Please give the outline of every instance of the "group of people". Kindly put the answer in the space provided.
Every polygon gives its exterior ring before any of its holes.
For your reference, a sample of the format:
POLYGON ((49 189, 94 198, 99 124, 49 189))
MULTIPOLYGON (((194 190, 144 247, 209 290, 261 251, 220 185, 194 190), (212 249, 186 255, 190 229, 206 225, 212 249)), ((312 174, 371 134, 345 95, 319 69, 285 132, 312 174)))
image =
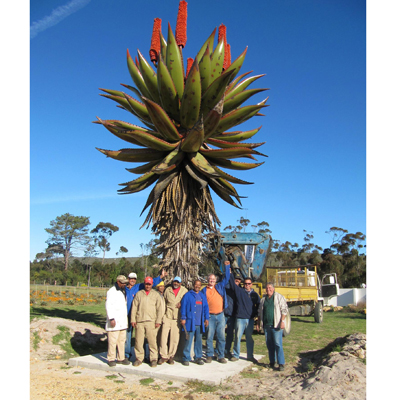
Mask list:
POLYGON ((134 359, 133 366, 141 366, 146 356, 149 360, 151 368, 164 363, 173 364, 182 331, 185 337, 182 361, 183 366, 189 366, 191 361, 199 365, 211 363, 214 358, 220 363, 239 361, 241 337, 245 334, 246 344, 247 360, 256 362, 253 352, 254 348, 253 330, 264 330, 270 363, 270 367, 274 368, 277 361, 279 370, 283 370, 285 362, 282 344, 282 335, 288 310, 285 298, 276 292, 272 283, 266 285, 266 294, 262 299, 252 288, 252 279, 248 277, 243 280, 243 288, 241 277, 232 275, 229 261, 225 261, 225 274, 219 283, 214 274, 209 275, 207 285, 203 288, 200 280, 195 280, 191 291, 184 287, 179 276, 175 277, 170 286, 165 287, 163 279, 166 275, 165 270, 156 278, 146 277, 143 283, 136 283, 137 277, 136 273, 130 273, 127 278, 122 275, 118 276, 115 284, 107 293, 106 308, 107 314, 106 329, 108 336, 108 349, 107 358, 109 367, 118 364, 130 365, 130 359, 134 359), (206 351, 203 359, 202 340, 203 334, 206 334, 206 351), (135 346, 131 346, 133 329, 135 329, 135 346), (192 346, 194 351, 194 358, 192 361, 192 346))

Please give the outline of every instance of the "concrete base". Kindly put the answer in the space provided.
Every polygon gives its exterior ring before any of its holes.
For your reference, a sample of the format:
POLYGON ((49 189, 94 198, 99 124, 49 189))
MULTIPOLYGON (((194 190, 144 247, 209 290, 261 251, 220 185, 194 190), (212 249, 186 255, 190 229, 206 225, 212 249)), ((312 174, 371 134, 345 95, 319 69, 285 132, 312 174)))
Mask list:
MULTIPOLYGON (((118 364, 114 367, 109 367, 107 363, 107 353, 100 353, 98 354, 90 355, 68 359, 68 366, 78 366, 91 369, 103 370, 112 373, 120 373, 131 374, 165 380, 186 382, 190 380, 197 380, 210 385, 218 385, 227 378, 237 374, 250 365, 257 365, 246 360, 246 354, 241 353, 239 360, 234 362, 228 361, 225 365, 214 360, 210 363, 206 363, 202 366, 191 362, 189 366, 184 366, 179 362, 175 361, 175 365, 170 365, 165 363, 152 369, 148 364, 144 363, 137 367, 133 367, 133 365, 124 365, 118 364)), ((262 355, 254 355, 255 360, 259 360, 265 356, 262 355)))

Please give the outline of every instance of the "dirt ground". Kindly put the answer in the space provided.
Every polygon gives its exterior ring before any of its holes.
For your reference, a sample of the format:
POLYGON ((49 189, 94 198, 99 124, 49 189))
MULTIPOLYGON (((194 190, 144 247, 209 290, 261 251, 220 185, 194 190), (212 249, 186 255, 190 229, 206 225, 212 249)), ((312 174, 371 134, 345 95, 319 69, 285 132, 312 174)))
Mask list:
POLYGON ((72 338, 71 342, 73 346, 82 344, 92 347, 106 339, 105 331, 91 324, 58 318, 32 320, 30 327, 31 344, 30 357, 30 389, 31 399, 77 400, 82 399, 179 399, 200 400, 229 399, 233 400, 244 399, 323 399, 366 399, 366 365, 362 361, 366 355, 366 335, 362 334, 351 335, 345 338, 338 338, 329 349, 311 350, 295 365, 286 365, 284 373, 269 369, 265 364, 256 364, 216 387, 194 383, 169 382, 156 379, 146 386, 141 376, 119 374, 116 370, 101 371, 78 367, 69 367, 67 361, 70 356, 59 344, 53 344, 52 338, 59 333, 58 326, 65 326, 69 328, 72 338), (338 348, 340 344, 341 352, 331 351, 338 348))

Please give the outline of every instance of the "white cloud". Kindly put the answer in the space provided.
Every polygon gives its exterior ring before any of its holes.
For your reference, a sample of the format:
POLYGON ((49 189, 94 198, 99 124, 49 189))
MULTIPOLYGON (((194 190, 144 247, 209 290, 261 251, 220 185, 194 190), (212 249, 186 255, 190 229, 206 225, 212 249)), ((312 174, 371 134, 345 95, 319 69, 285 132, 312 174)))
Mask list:
POLYGON ((39 33, 57 24, 67 17, 80 9, 88 4, 92 0, 73 0, 68 3, 53 10, 51 14, 45 17, 40 20, 33 22, 30 28, 30 38, 33 39, 39 33))

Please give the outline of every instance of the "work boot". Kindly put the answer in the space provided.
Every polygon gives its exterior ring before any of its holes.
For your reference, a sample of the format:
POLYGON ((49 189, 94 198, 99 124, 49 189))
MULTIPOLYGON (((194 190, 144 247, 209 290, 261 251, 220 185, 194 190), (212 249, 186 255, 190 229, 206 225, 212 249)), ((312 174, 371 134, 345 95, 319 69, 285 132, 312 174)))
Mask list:
POLYGON ((204 361, 200 358, 198 358, 194 360, 195 363, 199 365, 204 365, 204 361))
POLYGON ((116 365, 116 361, 108 361, 108 366, 111 367, 115 367, 116 365))
POLYGON ((117 364, 129 365, 130 363, 130 362, 127 358, 123 359, 125 360, 117 361, 117 364))
POLYGON ((133 364, 134 367, 140 366, 142 363, 142 361, 141 361, 137 359, 137 360, 134 361, 133 364))
POLYGON ((189 366, 189 362, 188 361, 184 361, 183 360, 182 365, 187 366, 189 366))
POLYGON ((269 366, 271 369, 274 369, 275 365, 275 363, 270 363, 269 366))
POLYGON ((213 357, 210 356, 206 357, 205 363, 206 362, 207 363, 211 363, 212 362, 212 358, 213 357))
POLYGON ((150 363, 150 367, 152 368, 157 367, 157 361, 156 360, 152 360, 150 363))
POLYGON ((169 358, 167 362, 168 364, 173 365, 174 363, 174 358, 172 357, 170 358, 169 358))
POLYGON ((279 371, 283 371, 284 369, 284 365, 283 364, 279 364, 279 371))
POLYGON ((158 361, 158 363, 156 364, 161 365, 165 362, 169 361, 169 359, 167 358, 163 358, 161 357, 158 361))
POLYGON ((230 359, 230 361, 234 362, 239 360, 239 358, 232 356, 230 359))
POLYGON ((224 363, 222 364, 227 363, 227 360, 224 358, 220 358, 217 360, 219 363, 224 363))

